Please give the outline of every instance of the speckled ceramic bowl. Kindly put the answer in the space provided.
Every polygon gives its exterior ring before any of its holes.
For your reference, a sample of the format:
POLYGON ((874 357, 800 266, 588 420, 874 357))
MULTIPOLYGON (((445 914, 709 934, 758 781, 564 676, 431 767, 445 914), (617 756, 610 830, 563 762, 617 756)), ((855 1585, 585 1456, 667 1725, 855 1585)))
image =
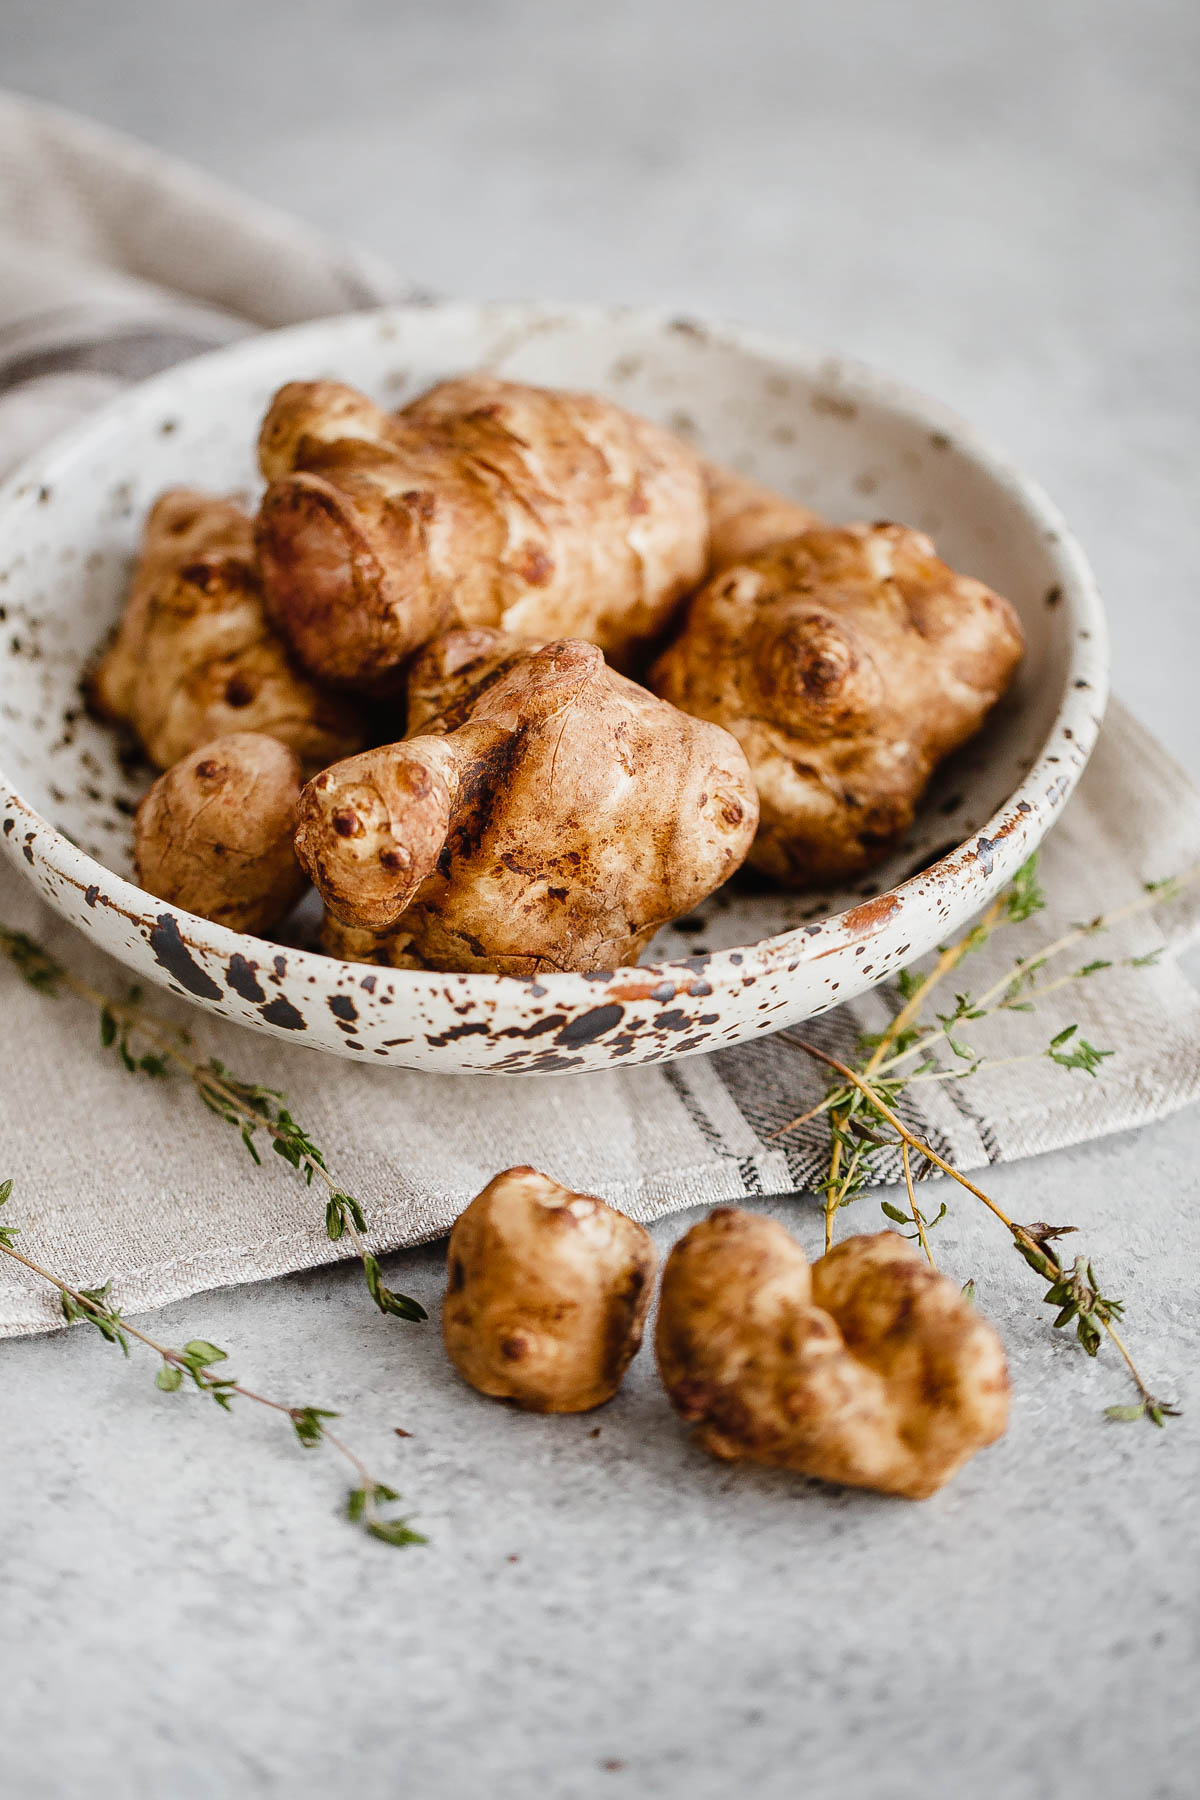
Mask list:
POLYGON ((359 314, 269 335, 184 365, 135 390, 37 458, 0 492, 0 847, 55 908, 136 972, 241 1023, 374 1063, 515 1074, 595 1069, 708 1051, 799 1021, 853 996, 929 949, 983 907, 1045 834, 1085 764, 1100 725, 1106 692, 1106 636, 1100 603, 1084 557, 1041 492, 943 409, 866 370, 743 331, 598 309, 460 303, 359 314), (844 893, 805 896, 766 892, 739 878, 655 941, 646 965, 602 975, 517 978, 378 970, 251 938, 168 908, 131 881, 130 815, 147 777, 123 770, 114 737, 81 711, 79 673, 118 615, 142 518, 155 495, 172 483, 253 494, 256 426, 274 389, 292 377, 338 376, 396 406, 436 379, 482 364, 529 381, 596 389, 691 436, 710 452, 787 491, 834 519, 895 518, 932 532, 946 558, 1011 597, 1028 633, 1028 654, 1017 686, 985 733, 940 772, 909 838, 872 880, 844 893))

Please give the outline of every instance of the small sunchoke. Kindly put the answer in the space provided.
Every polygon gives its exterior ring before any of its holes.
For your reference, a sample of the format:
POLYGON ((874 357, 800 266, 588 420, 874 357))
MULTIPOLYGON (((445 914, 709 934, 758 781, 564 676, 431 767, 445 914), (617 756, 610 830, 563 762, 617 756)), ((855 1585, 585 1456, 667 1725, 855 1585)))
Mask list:
POLYGON ((214 737, 237 731, 265 732, 292 747, 310 771, 353 752, 365 740, 357 705, 323 691, 291 661, 282 640, 267 621, 253 553, 251 516, 235 502, 174 488, 161 496, 148 515, 141 552, 117 635, 89 678, 89 697, 97 712, 133 727, 152 762, 164 769, 214 737))
POLYGON ((133 828, 138 881, 152 895, 237 931, 265 934, 277 927, 308 885, 294 852, 293 841, 301 783, 301 768, 295 753, 272 736, 250 732, 228 734, 197 748, 157 779, 140 804, 133 828))
POLYGON ((457 1370, 476 1390, 538 1412, 573 1413, 592 1409, 612 1398, 641 1342, 656 1265, 656 1250, 644 1228, 595 1196, 575 1193, 526 1165, 497 1175, 468 1206, 451 1230, 447 1254, 448 1280, 443 1310, 443 1335, 446 1349, 457 1370))

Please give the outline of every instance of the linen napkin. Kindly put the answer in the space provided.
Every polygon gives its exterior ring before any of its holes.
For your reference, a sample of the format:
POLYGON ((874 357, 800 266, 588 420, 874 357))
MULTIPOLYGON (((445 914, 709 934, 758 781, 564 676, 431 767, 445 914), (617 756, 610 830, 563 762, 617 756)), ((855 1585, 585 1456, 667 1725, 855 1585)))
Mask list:
MULTIPOLYGON (((45 106, 0 94, 0 471, 131 381, 257 329, 401 298, 412 292, 388 270, 152 151, 45 106)), ((694 1204, 802 1190, 819 1176, 828 1139, 822 1120, 775 1135, 822 1096, 823 1075, 804 1054, 778 1037, 660 1067, 523 1081, 359 1068, 225 1024, 154 993, 154 1011, 186 1021, 201 1055, 217 1055, 237 1074, 281 1090, 344 1184, 364 1201, 379 1250, 414 1244, 443 1233, 466 1201, 499 1168, 527 1161, 646 1220, 694 1204)), ((38 994, 0 964, 0 1176, 16 1180, 3 1222, 20 1225, 24 1250, 79 1285, 111 1280, 114 1303, 133 1313, 206 1289, 332 1261, 344 1252, 324 1235, 319 1199, 275 1157, 256 1169, 232 1131, 202 1108, 185 1082, 130 1077, 100 1044, 95 1016, 83 1002, 38 994)), ((1010 1013, 979 1026, 971 1043, 988 1064, 967 1079, 914 1083, 903 1102, 912 1126, 964 1171, 1150 1122, 1200 1094, 1200 1002, 1175 959, 1200 928, 1200 884, 1056 963, 1064 972, 1101 957, 1118 965, 1159 951, 1152 966, 1117 966, 1058 990, 1036 1014, 1010 1013), (1048 1038, 1073 1022, 1092 1045, 1113 1051, 1096 1079, 1046 1060, 1048 1038)), ((973 992, 983 991, 1012 961, 1096 914, 1137 899, 1144 885, 1200 862, 1200 796, 1144 730, 1115 703, 1088 772, 1043 852, 1047 911, 999 934, 969 965, 973 992)), ((94 986, 122 995, 128 975, 43 907, 13 871, 0 868, 0 922, 30 931, 94 986)), ((8 1262, 0 1271, 0 1337, 44 1330, 61 1322, 53 1292, 8 1262)), ((896 994, 877 991, 805 1027, 814 1042, 843 1053, 895 1013, 896 994)), ((874 1208, 860 1200, 864 1229, 878 1224, 874 1208)))

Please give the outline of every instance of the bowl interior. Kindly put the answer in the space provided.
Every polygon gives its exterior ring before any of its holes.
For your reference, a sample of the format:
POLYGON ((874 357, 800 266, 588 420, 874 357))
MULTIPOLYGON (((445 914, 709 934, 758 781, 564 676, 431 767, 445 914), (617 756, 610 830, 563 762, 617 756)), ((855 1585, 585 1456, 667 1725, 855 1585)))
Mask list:
POLYGON ((977 452, 961 423, 854 366, 792 354, 683 321, 541 308, 463 306, 353 316, 261 339, 171 372, 135 391, 40 462, 36 476, 10 496, 0 548, 0 766, 16 789, 61 832, 116 874, 131 877, 131 818, 150 771, 124 757, 116 735, 88 717, 80 696, 80 675, 118 617, 145 511, 162 488, 178 483, 254 497, 260 487, 253 455, 258 422, 274 389, 288 378, 328 376, 356 383, 387 405, 399 405, 438 378, 483 364, 524 380, 595 389, 680 431, 712 454, 790 493, 835 520, 893 518, 929 531, 947 560, 1006 593, 1022 617, 1029 649, 1017 684, 985 731, 939 772, 908 838, 871 877, 842 892, 781 895, 740 876, 696 914, 659 935, 647 961, 751 944, 893 887, 977 830, 1006 801, 1040 752, 1064 697, 1079 621, 1061 584, 1054 531, 1032 513, 1013 476, 977 452))

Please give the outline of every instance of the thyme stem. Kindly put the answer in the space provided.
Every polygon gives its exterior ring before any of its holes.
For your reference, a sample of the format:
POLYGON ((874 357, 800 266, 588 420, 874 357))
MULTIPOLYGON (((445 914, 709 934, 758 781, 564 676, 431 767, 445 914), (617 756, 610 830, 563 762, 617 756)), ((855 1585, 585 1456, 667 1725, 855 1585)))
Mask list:
POLYGON ((33 939, 0 924, 0 948, 34 987, 52 996, 61 986, 95 1007, 100 1012, 103 1044, 116 1043, 126 1069, 161 1075, 169 1063, 183 1072, 207 1109, 240 1128, 243 1143, 257 1163, 252 1134, 261 1127, 287 1161, 301 1173, 309 1186, 316 1176, 329 1192, 325 1229, 332 1239, 348 1236, 362 1265, 367 1288, 380 1311, 417 1322, 427 1317, 419 1303, 384 1286, 379 1263, 364 1239, 365 1221, 361 1205, 334 1179, 321 1153, 286 1110, 278 1094, 238 1079, 217 1062, 201 1063, 187 1053, 185 1034, 143 1010, 139 997, 118 1002, 52 958, 33 939), (129 1052, 128 1039, 135 1032, 158 1053, 156 1057, 136 1059, 129 1052))
POLYGON ((942 950, 933 968, 921 980, 909 998, 882 1033, 864 1068, 868 1076, 880 1070, 887 1051, 900 1035, 917 1022, 932 989, 948 974, 1003 921, 1006 913, 1006 895, 1002 894, 992 903, 976 926, 961 939, 942 950))
MULTIPOLYGON (((381 1517, 378 1503, 398 1498, 391 1489, 376 1481, 364 1461, 326 1423, 336 1414, 309 1406, 297 1406, 274 1400, 236 1380, 213 1373, 212 1363, 225 1361, 224 1352, 199 1339, 179 1350, 163 1344, 130 1322, 102 1297, 102 1290, 78 1289, 14 1247, 11 1240, 16 1228, 6 1227, 0 1234, 0 1252, 44 1280, 61 1294, 68 1321, 95 1324, 108 1341, 118 1343, 128 1356, 128 1338, 136 1340, 160 1358, 163 1369, 175 1372, 169 1378, 160 1374, 159 1385, 174 1391, 186 1376, 226 1408, 234 1395, 286 1417, 304 1448, 325 1442, 354 1469, 360 1485, 351 1492, 347 1510, 352 1520, 361 1521, 370 1534, 395 1545, 426 1541, 403 1521, 381 1517)), ((0 1183, 0 1206, 10 1197, 12 1182, 0 1183)))
MULTIPOLYGON (((993 902, 977 925, 959 941, 942 949, 934 966, 921 980, 881 1036, 866 1066, 868 1074, 876 1072, 892 1043, 917 1020, 930 993, 1006 916, 1007 896, 1002 894, 993 902)), ((824 1228, 826 1252, 832 1247, 834 1217, 856 1173, 859 1157, 851 1157, 851 1167, 842 1175, 842 1147, 839 1134, 835 1131, 827 1180, 825 1185, 824 1228)), ((839 1127, 845 1123, 834 1110, 831 1121, 839 1127)))
POLYGON ((930 1267, 936 1269, 937 1266, 930 1247, 923 1217, 917 1203, 911 1169, 909 1144, 902 1138, 901 1145, 903 1171, 911 1212, 921 1245, 930 1267))
MULTIPOLYGON (((1084 941, 1153 908, 1192 885, 1200 876, 1200 865, 1194 865, 1169 880, 1169 894, 1163 891, 1164 884, 1154 884, 1128 903, 1083 925, 1077 925, 1043 948, 1020 959, 977 998, 974 1009, 980 1013, 1004 1009, 1004 997, 1031 973, 1084 941)), ((875 1052, 865 1067, 868 1073, 887 1074, 914 1055, 925 1054, 932 1045, 946 1039, 950 1032, 943 1026, 921 1034, 919 1039, 883 1062, 881 1054, 918 1015, 929 986, 945 972, 936 968, 883 1034, 875 1052)), ((1025 991, 1025 998, 1040 997, 1070 984, 1077 976, 1067 975, 1025 991)), ((964 955, 974 932, 950 950, 959 949, 964 955)), ((980 928, 988 923, 999 901, 985 915, 980 928)))
MULTIPOLYGON (((1018 1249, 1038 1272, 1055 1277, 1052 1292, 1057 1293, 1064 1270, 1047 1252, 1045 1229, 1040 1236, 1013 1221, 995 1201, 908 1129, 867 1078, 837 1058, 787 1030, 780 1034, 785 1040, 827 1066, 861 1092, 874 1111, 892 1127, 900 1140, 908 1177, 907 1151, 912 1148, 979 1200, 1009 1231, 1018 1249)), ((1159 1424, 1163 1413, 1173 1413, 1175 1409, 1157 1401, 1149 1391, 1127 1348, 1111 1320, 1108 1309, 1117 1303, 1105 1301, 1091 1288, 1093 1304, 1088 1306, 1088 1315, 1100 1325, 1122 1357, 1136 1385, 1146 1411, 1159 1424)))
POLYGON ((979 1199, 1014 1233, 1020 1230, 988 1196, 938 1155, 932 1148, 908 1130, 896 1114, 876 1092, 865 1075, 861 1075, 835 1057, 789 1031, 784 1031, 779 1034, 783 1039, 833 1069, 863 1094, 873 1108, 896 1132, 901 1141, 915 1149, 979 1199))
MULTIPOLYGON (((970 1076, 999 1069, 1045 1061, 1045 1052, 1040 1050, 1002 1058, 982 1058, 965 1068, 939 1068, 917 1072, 905 1079, 905 1087, 922 1084, 965 1080, 970 1076)), ((788 1121, 768 1134, 767 1141, 773 1142, 828 1112, 839 1103, 838 1090, 832 1090, 805 1112, 788 1121)), ((885 1074, 889 1065, 885 1064, 880 1072, 885 1074)))

